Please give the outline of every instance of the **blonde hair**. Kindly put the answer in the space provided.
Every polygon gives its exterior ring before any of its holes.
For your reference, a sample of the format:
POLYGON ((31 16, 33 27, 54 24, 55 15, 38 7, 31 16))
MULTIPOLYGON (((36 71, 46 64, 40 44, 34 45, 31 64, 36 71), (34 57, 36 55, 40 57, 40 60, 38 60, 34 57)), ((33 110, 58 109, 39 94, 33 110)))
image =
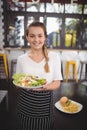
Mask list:
MULTIPOLYGON (((43 29, 45 37, 47 38, 47 33, 46 28, 44 24, 44 23, 37 21, 35 21, 31 23, 28 27, 26 31, 26 35, 28 35, 29 28, 34 26, 35 27, 41 27, 43 29)), ((48 73, 50 70, 48 62, 49 60, 47 48, 46 44, 44 44, 43 47, 43 51, 46 62, 45 66, 44 67, 46 73, 48 73)))
POLYGON ((49 60, 47 48, 45 43, 43 46, 43 52, 45 57, 46 63, 44 66, 44 68, 47 73, 51 71, 50 70, 48 62, 49 60))

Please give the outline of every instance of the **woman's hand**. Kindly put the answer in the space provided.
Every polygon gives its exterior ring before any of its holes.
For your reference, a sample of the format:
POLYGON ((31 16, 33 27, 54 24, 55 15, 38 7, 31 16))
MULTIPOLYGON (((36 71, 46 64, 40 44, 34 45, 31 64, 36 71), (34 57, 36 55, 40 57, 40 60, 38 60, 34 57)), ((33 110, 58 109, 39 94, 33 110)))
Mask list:
POLYGON ((40 88, 31 89, 34 91, 43 91, 43 86, 40 88))
POLYGON ((51 83, 47 84, 43 86, 43 90, 54 90, 60 87, 60 81, 58 80, 56 80, 51 83))
POLYGON ((50 90, 54 90, 60 87, 60 80, 56 80, 51 83, 44 85, 40 88, 33 89, 33 91, 39 91, 50 90))

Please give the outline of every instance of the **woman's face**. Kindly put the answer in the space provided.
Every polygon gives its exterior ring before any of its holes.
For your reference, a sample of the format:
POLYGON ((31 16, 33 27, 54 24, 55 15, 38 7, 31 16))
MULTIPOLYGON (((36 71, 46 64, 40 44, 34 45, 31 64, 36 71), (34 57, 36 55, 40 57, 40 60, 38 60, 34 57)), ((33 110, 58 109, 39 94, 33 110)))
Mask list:
POLYGON ((28 33, 28 35, 26 37, 28 41, 30 44, 31 48, 36 49, 41 49, 42 48, 44 44, 46 39, 43 28, 39 27, 30 27, 28 33))

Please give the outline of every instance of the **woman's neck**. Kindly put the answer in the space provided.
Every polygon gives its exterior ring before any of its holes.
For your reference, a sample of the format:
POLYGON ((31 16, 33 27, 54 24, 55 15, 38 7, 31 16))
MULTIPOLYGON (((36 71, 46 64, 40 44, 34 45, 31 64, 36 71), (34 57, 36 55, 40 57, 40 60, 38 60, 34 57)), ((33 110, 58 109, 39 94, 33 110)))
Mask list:
POLYGON ((43 55, 43 51, 41 50, 32 50, 31 49, 30 54, 38 56, 36 55, 43 55))
POLYGON ((44 59, 44 55, 42 50, 36 50, 38 51, 34 50, 31 50, 29 53, 29 57, 36 62, 40 62, 41 61, 44 59))

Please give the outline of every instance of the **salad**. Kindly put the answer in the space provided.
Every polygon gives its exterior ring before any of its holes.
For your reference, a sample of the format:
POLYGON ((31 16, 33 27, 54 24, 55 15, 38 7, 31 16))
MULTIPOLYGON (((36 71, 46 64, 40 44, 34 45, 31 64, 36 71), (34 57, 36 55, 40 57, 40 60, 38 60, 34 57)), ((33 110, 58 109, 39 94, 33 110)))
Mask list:
POLYGON ((24 87, 32 87, 35 86, 33 87, 41 86, 46 84, 46 79, 44 78, 38 78, 38 76, 28 75, 26 74, 16 73, 12 76, 13 82, 14 84, 21 87, 21 86, 24 87))

